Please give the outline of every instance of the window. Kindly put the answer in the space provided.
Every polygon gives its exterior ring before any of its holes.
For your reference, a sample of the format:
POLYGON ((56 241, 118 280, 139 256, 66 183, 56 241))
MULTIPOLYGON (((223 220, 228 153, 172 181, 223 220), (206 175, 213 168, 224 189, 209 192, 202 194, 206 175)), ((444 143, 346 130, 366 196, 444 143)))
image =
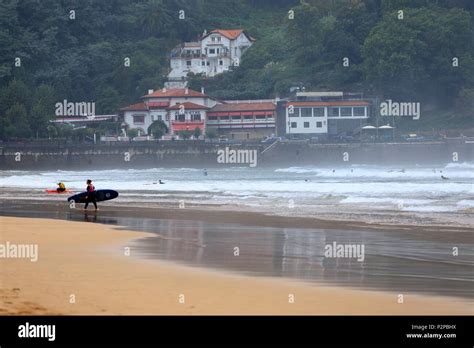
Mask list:
POLYGON ((318 122, 320 121, 316 122, 316 127, 318 128, 322 128, 322 122, 318 122))
POLYGON ((219 65, 223 66, 221 65, 223 65, 223 61, 221 60, 219 60, 219 65))
POLYGON ((215 49, 209 49, 209 54, 215 54, 215 49))
POLYGON ((219 42, 221 41, 221 37, 219 35, 217 38, 218 43, 219 42))
POLYGON ((186 60, 186 65, 189 66, 191 66, 191 62, 189 59, 187 62, 186 60))
POLYGON ((232 116, 232 120, 241 120, 241 116, 232 116))
POLYGON ((291 128, 297 128, 297 122, 291 122, 291 128))
POLYGON ((301 116, 304 117, 312 117, 312 108, 301 108, 301 116))
POLYGON ((163 116, 159 115, 157 116, 157 120, 162 121, 162 117, 163 116))
POLYGON ((218 47, 216 50, 217 54, 221 53, 220 52, 220 49, 218 47))
POLYGON ((244 120, 253 120, 253 116, 249 115, 245 116, 244 115, 244 120))
POLYGON ((202 61, 201 64, 203 66, 205 66, 206 62, 204 61, 202 61))
POLYGON ((216 121, 217 120, 217 116, 208 116, 208 120, 211 121, 216 121))
POLYGON ((211 39, 212 42, 215 42, 216 37, 214 36, 212 36, 211 39))
POLYGON ((190 111, 191 120, 196 121, 200 121, 201 119, 201 113, 198 111, 192 111, 191 113, 190 111))
POLYGON ((342 107, 340 111, 341 112, 341 116, 352 116, 352 108, 350 107, 342 107))
POLYGON ((265 120, 266 116, 264 115, 259 115, 255 117, 257 118, 255 119, 260 120, 265 120))
POLYGON ((339 108, 337 107, 332 107, 328 108, 328 116, 331 117, 338 117, 339 115, 339 108))
POLYGON ((304 122, 304 128, 309 128, 310 124, 309 122, 304 122))
POLYGON ((133 118, 133 123, 136 124, 144 124, 145 122, 145 116, 143 115, 134 115, 133 118))
POLYGON ((355 107, 354 106, 353 111, 354 116, 365 116, 365 107, 355 107))
POLYGON ((299 117, 300 108, 295 108, 294 106, 292 110, 291 106, 290 108, 289 106, 288 111, 289 117, 299 117), (293 110, 293 112, 293 113, 290 112, 293 110))
POLYGON ((228 120, 231 118, 228 116, 221 116, 220 119, 223 120, 228 120))
POLYGON ((175 120, 177 121, 184 122, 185 120, 185 113, 180 113, 180 111, 176 111, 175 114, 175 120))
POLYGON ((210 62, 208 60, 206 63, 207 66, 210 66, 210 62))
POLYGON ((324 117, 324 108, 320 107, 316 108, 313 108, 313 113, 314 117, 324 117))

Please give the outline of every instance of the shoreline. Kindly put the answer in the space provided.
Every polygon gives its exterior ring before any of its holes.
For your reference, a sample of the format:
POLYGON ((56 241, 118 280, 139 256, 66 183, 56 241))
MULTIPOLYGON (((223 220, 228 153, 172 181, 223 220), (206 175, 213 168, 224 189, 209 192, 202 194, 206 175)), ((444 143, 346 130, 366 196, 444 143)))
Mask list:
MULTIPOLYGON (((189 193, 181 191, 163 190, 157 188, 153 190, 120 190, 120 199, 106 202, 104 206, 123 211, 127 211, 131 208, 137 211, 171 211, 178 214, 182 211, 199 211, 205 214, 210 211, 218 211, 225 215, 234 214, 257 214, 292 220, 293 225, 309 219, 316 222, 322 226, 337 223, 365 228, 377 227, 382 228, 407 226, 405 227, 421 229, 426 227, 430 229, 445 228, 448 232, 451 228, 468 229, 474 227, 474 208, 468 204, 472 198, 467 196, 459 199, 469 200, 464 207, 451 211, 438 212, 434 211, 416 211, 416 205, 406 210, 395 206, 390 207, 391 202, 380 206, 375 203, 368 204, 360 203, 341 203, 345 195, 335 195, 329 194, 318 202, 319 198, 306 201, 295 198, 294 207, 288 207, 288 203, 280 197, 275 201, 240 202, 238 198, 230 201, 228 196, 224 201, 213 197, 216 193, 209 191, 194 191, 189 193), (143 200, 142 195, 151 197, 143 200)), ((24 188, 5 187, 0 190, 0 205, 7 209, 11 205, 27 205, 33 207, 35 203, 54 207, 54 209, 63 211, 68 210, 66 199, 68 195, 45 195, 44 190, 35 188, 28 189, 24 188)), ((76 191, 81 192, 82 188, 76 191)))
MULTIPOLYGON (((195 220, 207 222, 239 224, 266 227, 320 228, 340 228, 361 230, 363 229, 392 231, 409 230, 416 234, 427 232, 447 233, 451 232, 470 233, 474 232, 472 226, 468 225, 425 224, 411 224, 385 221, 370 222, 353 220, 336 220, 306 216, 295 216, 277 215, 264 211, 252 211, 232 206, 226 206, 220 209, 216 206, 198 205, 186 205, 186 208, 175 208, 167 206, 135 206, 131 208, 124 205, 114 204, 114 202, 100 203, 99 212, 105 212, 110 216, 170 219, 195 220), (266 216, 270 219, 261 219, 266 216), (416 232, 411 231, 416 228, 416 232)), ((0 201, 1 210, 0 214, 7 216, 18 216, 23 208, 27 208, 31 216, 40 213, 70 213, 80 215, 84 213, 82 206, 75 209, 69 209, 67 202, 59 201, 48 203, 37 200, 20 200, 11 199, 0 201)), ((88 213, 93 214, 93 210, 89 208, 88 213)), ((452 242, 451 237, 445 240, 452 242)))
POLYGON ((100 224, 88 224, 84 222, 62 221, 46 219, 16 218, 0 216, 2 243, 7 240, 13 243, 39 243, 39 260, 35 264, 28 260, 0 259, 8 267, 2 267, 0 273, 2 281, 0 314, 171 314, 175 315, 192 314, 238 314, 340 315, 375 314, 415 315, 428 314, 472 314, 467 300, 456 298, 406 294, 404 304, 397 303, 397 294, 383 291, 354 290, 350 288, 307 283, 285 279, 273 279, 231 274, 224 272, 177 265, 173 263, 137 258, 131 246, 131 256, 124 256, 123 248, 139 238, 150 237, 149 233, 133 232, 100 224), (75 304, 68 303, 71 294, 75 295, 75 304), (180 294, 184 294, 184 303, 179 303, 180 294), (294 303, 289 303, 290 294, 294 295, 294 303))

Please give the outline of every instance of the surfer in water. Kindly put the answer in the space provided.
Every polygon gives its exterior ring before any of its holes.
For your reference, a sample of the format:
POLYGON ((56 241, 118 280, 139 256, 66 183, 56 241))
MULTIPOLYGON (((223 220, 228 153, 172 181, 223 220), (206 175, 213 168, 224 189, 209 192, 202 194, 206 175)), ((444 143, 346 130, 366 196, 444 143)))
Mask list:
POLYGON ((60 182, 56 185, 58 185, 58 188, 56 189, 58 193, 66 191, 66 188, 64 183, 62 182, 60 182))
POLYGON ((449 180, 449 178, 443 175, 441 175, 441 178, 444 180, 449 180))
POLYGON ((94 204, 95 210, 99 210, 98 209, 95 196, 95 188, 90 179, 88 180, 87 181, 87 185, 86 190, 88 194, 86 202, 84 208, 84 210, 87 210, 89 203, 93 202, 92 203, 94 204))

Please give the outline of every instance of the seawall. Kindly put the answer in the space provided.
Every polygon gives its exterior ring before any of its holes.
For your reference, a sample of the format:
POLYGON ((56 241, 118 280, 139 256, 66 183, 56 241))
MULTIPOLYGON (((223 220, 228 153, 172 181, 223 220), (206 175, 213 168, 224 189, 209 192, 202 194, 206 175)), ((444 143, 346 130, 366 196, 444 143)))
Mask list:
POLYGON ((322 165, 342 166, 355 164, 402 165, 441 165, 453 162, 474 162, 474 143, 460 139, 453 141, 422 143, 386 143, 314 144, 302 142, 278 143, 268 149, 268 144, 215 144, 191 142, 161 143, 128 143, 108 145, 104 144, 97 145, 49 144, 38 145, 28 144, 0 144, 0 170, 62 169, 89 170, 111 168, 195 167, 200 168, 227 166, 244 166, 248 164, 228 163, 218 163, 218 150, 246 150, 257 151, 257 166, 279 167, 283 166, 322 165))

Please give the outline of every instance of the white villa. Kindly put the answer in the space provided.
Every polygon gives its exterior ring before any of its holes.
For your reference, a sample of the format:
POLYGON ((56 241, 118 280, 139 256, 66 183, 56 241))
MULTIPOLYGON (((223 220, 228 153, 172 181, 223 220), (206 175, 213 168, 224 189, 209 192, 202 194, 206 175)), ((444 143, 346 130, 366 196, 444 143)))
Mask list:
POLYGON ((150 90, 148 94, 142 97, 142 102, 125 107, 119 110, 123 113, 123 122, 131 129, 137 129, 140 135, 147 135, 149 126, 155 121, 160 120, 166 124, 171 134, 185 130, 194 131, 195 128, 199 128, 204 132, 207 111, 216 105, 219 101, 203 93, 204 91, 199 92, 186 88, 180 88, 172 89, 164 88, 156 91, 150 90))
POLYGON ((199 41, 193 42, 187 42, 179 46, 172 50, 170 59, 171 71, 168 76, 169 86, 174 81, 179 85, 180 81, 185 80, 188 73, 198 74, 202 73, 206 76, 211 77, 229 70, 230 67, 239 65, 241 57, 246 50, 252 45, 255 40, 242 29, 228 30, 216 29, 207 33, 205 30, 199 41))

